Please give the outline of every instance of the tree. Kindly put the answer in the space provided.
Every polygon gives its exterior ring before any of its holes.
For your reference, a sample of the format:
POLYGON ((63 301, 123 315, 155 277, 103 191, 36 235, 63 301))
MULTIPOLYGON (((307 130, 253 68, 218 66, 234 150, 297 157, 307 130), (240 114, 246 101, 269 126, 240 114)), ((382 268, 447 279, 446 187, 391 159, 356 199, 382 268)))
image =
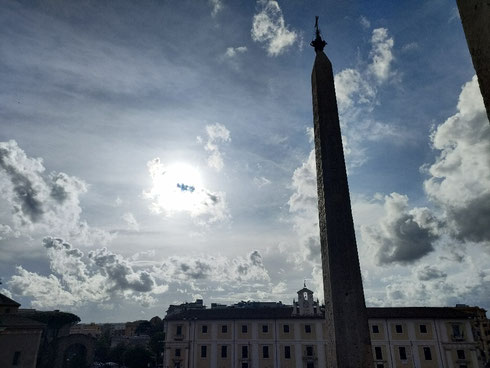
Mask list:
POLYGON ((136 346, 128 349, 124 354, 124 361, 126 366, 130 368, 147 368, 149 363, 150 363, 154 360, 150 351, 140 346, 136 346))

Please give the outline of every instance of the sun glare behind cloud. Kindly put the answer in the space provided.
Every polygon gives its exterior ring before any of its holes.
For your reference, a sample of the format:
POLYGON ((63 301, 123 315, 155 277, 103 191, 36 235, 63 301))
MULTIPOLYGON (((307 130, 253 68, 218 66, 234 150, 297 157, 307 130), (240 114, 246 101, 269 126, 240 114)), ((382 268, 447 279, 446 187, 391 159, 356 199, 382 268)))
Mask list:
POLYGON ((188 164, 182 163, 177 163, 166 166, 162 164, 158 158, 156 158, 148 163, 151 179, 152 177, 152 189, 144 194, 156 200, 154 205, 156 212, 162 212, 162 210, 168 215, 178 211, 185 211, 192 212, 200 205, 201 199, 199 194, 203 186, 200 172, 194 167, 188 164))

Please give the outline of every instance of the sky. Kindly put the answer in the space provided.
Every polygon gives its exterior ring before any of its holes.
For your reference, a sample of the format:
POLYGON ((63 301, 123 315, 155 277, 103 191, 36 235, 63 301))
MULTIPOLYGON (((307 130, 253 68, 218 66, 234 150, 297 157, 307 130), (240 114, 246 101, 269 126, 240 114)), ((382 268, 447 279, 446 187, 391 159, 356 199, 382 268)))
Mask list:
POLYGON ((322 291, 310 79, 315 51, 309 46, 314 34, 314 15, 320 16, 320 29, 328 44, 325 51, 332 62, 366 302, 368 306, 453 306, 458 302, 490 309, 490 128, 454 0, 433 0, 421 2, 308 0, 215 0, 73 1, 0 1, 0 292, 20 302, 24 308, 75 312, 85 322, 114 322, 163 317, 168 306, 203 298, 206 305, 247 300, 292 302, 304 281, 321 301, 322 291))

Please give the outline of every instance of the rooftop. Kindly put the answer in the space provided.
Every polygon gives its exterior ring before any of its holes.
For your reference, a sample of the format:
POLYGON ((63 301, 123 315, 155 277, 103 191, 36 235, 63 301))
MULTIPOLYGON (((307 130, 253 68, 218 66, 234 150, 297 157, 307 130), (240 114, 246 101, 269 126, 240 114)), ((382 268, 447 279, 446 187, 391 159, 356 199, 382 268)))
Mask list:
MULTIPOLYGON (((219 320, 242 319, 323 319, 325 314, 305 316, 292 315, 293 308, 290 306, 259 308, 238 308, 231 306, 224 308, 198 309, 191 309, 183 310, 175 314, 167 315, 165 319, 169 321, 176 320, 219 320)), ((367 314, 370 319, 392 318, 407 319, 466 319, 470 318, 469 314, 455 308, 449 307, 396 307, 394 308, 367 308, 367 314)))
POLYGON ((0 305, 5 306, 10 306, 19 307, 21 304, 11 299, 5 295, 0 293, 0 305))

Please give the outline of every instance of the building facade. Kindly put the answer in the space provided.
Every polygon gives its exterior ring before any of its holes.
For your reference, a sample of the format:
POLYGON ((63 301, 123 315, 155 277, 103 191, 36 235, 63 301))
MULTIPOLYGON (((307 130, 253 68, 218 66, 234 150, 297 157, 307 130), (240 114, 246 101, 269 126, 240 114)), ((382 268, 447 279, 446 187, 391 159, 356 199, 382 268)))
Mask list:
MULTIPOLYGON (((215 305, 210 308, 180 307, 178 312, 168 314, 164 320, 165 336, 165 368, 301 368, 322 368, 327 366, 326 341, 326 323, 323 309, 313 298, 313 293, 305 288, 298 292, 298 301, 293 301, 293 306, 280 303, 240 303, 230 306, 215 305)), ((370 334, 375 368, 477 368, 483 366, 473 335, 471 321, 467 314, 455 308, 367 308, 370 334)), ((175 305, 168 310, 175 311, 175 305)))
POLYGON ((39 347, 43 330, 45 325, 37 321, 22 317, 18 312, 20 304, 0 293, 0 367, 5 368, 14 367, 35 368, 37 363, 39 347))

